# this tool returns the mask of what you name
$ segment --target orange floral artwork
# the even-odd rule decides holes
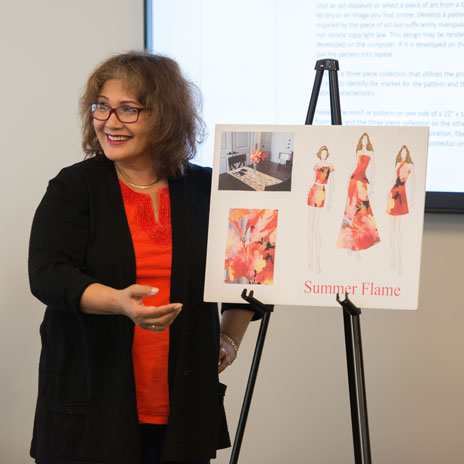
[[[278,210],[262,209],[229,209],[229,225],[226,243],[225,272],[225,283],[238,283],[272,285],[274,280],[274,269]]]

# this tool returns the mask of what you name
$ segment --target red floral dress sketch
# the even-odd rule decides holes
[[[272,285],[274,277],[274,265],[278,211],[265,209],[231,209],[229,213],[229,228],[226,243],[225,272],[225,282],[236,282],[240,279],[244,279],[241,283]]]
[[[369,248],[376,243],[380,241],[380,238],[370,204],[367,187],[369,182],[366,176],[366,170],[371,159],[369,155],[358,154],[357,159],[357,166],[350,178],[347,197],[342,225],[337,242],[337,247],[344,248],[356,251]]]
[[[402,161],[397,169],[397,178],[394,185],[391,190],[389,196],[387,203],[387,207],[386,212],[391,215],[396,216],[408,214],[409,212],[408,204],[406,194],[406,190],[405,185],[411,171],[410,167],[409,167],[405,161]]]
[[[307,202],[308,206],[317,207],[323,207],[325,202],[325,186],[328,182],[329,174],[334,171],[333,165],[327,166],[315,165],[314,170],[316,173],[316,177],[314,183],[309,191],[308,198]]]

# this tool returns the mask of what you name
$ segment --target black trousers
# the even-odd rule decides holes
[[[163,447],[165,430],[166,426],[165,425],[145,424],[140,424],[141,450],[142,459],[140,464],[160,464],[161,453]],[[181,461],[171,462],[168,464],[210,464],[210,460],[191,460],[187,461]]]

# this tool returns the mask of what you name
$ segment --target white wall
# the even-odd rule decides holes
[[[0,324],[0,464],[23,464],[31,462],[28,456],[37,383],[37,371],[40,343],[38,330],[44,307],[30,295],[26,275],[27,244],[32,216],[50,178],[62,167],[82,159],[77,118],[77,98],[91,68],[110,53],[143,46],[142,0],[82,0],[75,2],[45,0],[41,2],[10,2],[0,16],[1,84],[0,90],[1,169]],[[425,221],[420,308],[417,312],[365,311],[362,316],[362,324],[373,461],[377,464],[461,464],[464,460],[464,401],[463,338],[464,316],[462,300],[462,264],[464,260],[464,216],[427,215]],[[272,317],[240,460],[244,464],[316,463],[343,464],[353,462],[342,319],[340,310],[279,307]],[[254,323],[241,348],[239,360],[222,377],[229,385],[227,400],[231,430],[235,428],[259,323]],[[218,463],[228,463],[230,449],[220,453]],[[99,31],[98,39],[92,39],[92,30]]]
[[[38,330],[43,314],[43,306],[30,295],[27,278],[27,251],[30,226],[33,214],[49,180],[64,166],[82,160],[77,112],[77,101],[88,74],[102,60],[111,54],[130,49],[143,48],[143,0],[81,0],[77,1],[47,0],[38,1],[3,1],[0,17],[0,111],[1,155],[0,196],[1,200],[0,259],[0,464],[24,464],[32,461],[28,456],[33,421],[40,343]]]
[[[278,163],[280,162],[279,156],[280,152],[288,153],[293,151],[293,140],[294,136],[293,133],[272,133],[271,152],[271,161]]]

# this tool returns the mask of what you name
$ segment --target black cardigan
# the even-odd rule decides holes
[[[117,176],[112,161],[93,158],[64,169],[51,181],[34,217],[29,249],[29,270],[31,290],[47,307],[41,327],[42,349],[40,360],[38,396],[31,452],[39,464],[140,464],[139,431],[131,350],[134,326],[129,318],[122,316],[82,314],[79,310],[80,297],[87,286],[96,282],[120,289],[135,283],[136,272],[135,257]],[[215,457],[216,450],[230,445],[223,409],[224,386],[218,383],[218,343],[219,324],[216,304],[203,303],[203,294],[211,178],[211,169],[190,165],[181,178],[169,182],[171,205],[173,252],[172,256],[171,301],[183,303],[183,309],[171,327],[168,373],[171,408],[166,433],[163,458],[168,461]]]

